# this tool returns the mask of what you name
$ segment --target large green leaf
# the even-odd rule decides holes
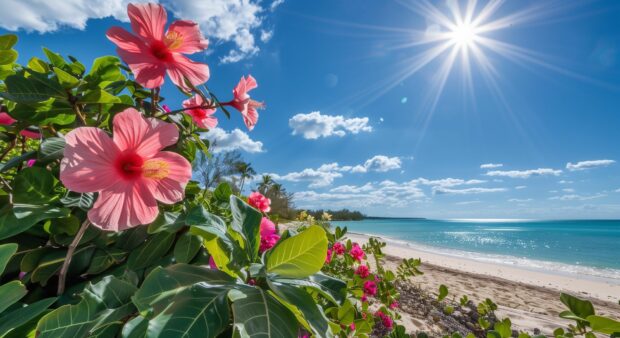
[[[139,315],[139,316],[135,317],[127,322],[123,327],[121,333],[121,338],[144,338],[146,334],[148,326],[148,319],[144,317]]]
[[[132,298],[133,302],[140,312],[145,312],[154,307],[162,308],[170,304],[171,299],[192,285],[200,282],[207,281],[213,285],[218,284],[232,284],[235,280],[221,271],[192,265],[182,264],[176,264],[165,268],[157,267],[147,276],[140,288]]]
[[[52,137],[44,140],[40,145],[38,157],[39,161],[46,162],[59,159],[63,157],[64,148],[66,143],[64,139],[59,137]]]
[[[78,207],[84,210],[90,209],[94,203],[95,199],[95,193],[77,193],[68,191],[67,194],[60,199],[60,202],[64,205],[68,207]]]
[[[12,281],[1,286],[0,287],[0,313],[1,313],[20,299],[26,295],[27,291],[24,285],[19,281]]]
[[[260,245],[260,225],[262,218],[262,214],[258,211],[250,206],[235,195],[230,195],[230,204],[233,220],[231,225],[233,230],[243,235],[246,242],[245,246],[251,261],[253,261],[257,257]]]
[[[560,299],[569,309],[571,311],[564,311],[559,315],[564,318],[585,321],[588,316],[595,315],[595,311],[593,306],[591,302],[586,300],[582,300],[578,298],[568,294],[562,293]]]
[[[48,280],[58,272],[59,272],[66,257],[66,250],[55,250],[43,255],[38,262],[30,277],[31,282],[46,285]],[[82,246],[75,251],[68,271],[71,276],[76,273],[80,273],[87,269],[90,264],[92,256],[95,250],[94,246]]]
[[[149,321],[146,338],[167,337],[179,337],[183,338],[200,337],[216,337],[227,328],[230,319],[229,315],[228,294],[232,285],[215,285],[208,282],[200,282],[187,288],[177,295],[161,310],[155,309],[156,316]]]
[[[327,249],[327,238],[323,229],[318,226],[312,226],[302,232],[279,242],[268,254],[266,260],[266,269],[268,273],[272,273],[283,277],[294,278],[305,278],[319,271],[323,265],[325,261]]]
[[[0,35],[0,50],[8,50],[10,49],[17,43],[18,39],[16,35],[14,34],[6,34],[4,35]]]
[[[310,294],[303,289],[294,286],[273,281],[269,281],[269,285],[272,291],[279,297],[288,303],[292,305],[299,311],[310,326],[314,334],[318,337],[333,337],[333,334],[330,327],[329,328],[328,320],[322,310]]]
[[[53,124],[64,125],[71,124],[75,119],[75,113],[69,103],[58,99],[51,98],[40,102],[30,103],[18,103],[11,112],[12,116],[21,121],[37,125],[42,125]]]
[[[39,338],[85,337],[99,328],[129,315],[135,310],[130,302],[130,297],[136,290],[135,286],[112,276],[106,276],[99,282],[86,287],[82,295],[82,299],[78,304],[61,306],[43,317],[39,322],[37,328]]]
[[[0,276],[3,272],[11,257],[14,255],[18,248],[18,245],[14,243],[10,243],[6,244],[0,245]]]
[[[165,255],[171,247],[174,241],[175,235],[174,233],[162,232],[148,238],[146,242],[142,244],[130,254],[127,264],[129,269],[135,270],[145,268],[151,265]]]
[[[85,78],[85,80],[91,83],[98,85],[103,88],[108,84],[112,82],[119,81],[124,79],[119,67],[121,64],[120,60],[114,56],[104,56],[95,59],[89,73]]]
[[[16,61],[18,56],[18,53],[14,50],[0,50],[0,65],[9,65]]]
[[[344,281],[331,277],[321,273],[317,273],[308,277],[307,279],[290,279],[282,278],[274,279],[274,281],[287,284],[300,286],[310,288],[318,292],[334,304],[339,305],[343,302],[346,296],[346,289],[347,285]]]
[[[123,250],[111,247],[113,248],[107,248],[97,249],[94,254],[89,267],[86,273],[89,274],[98,274],[106,270],[112,266],[118,264],[124,260],[127,254],[128,253]]]
[[[0,336],[3,336],[9,332],[43,313],[46,309],[56,301],[56,297],[52,298],[46,298],[33,303],[29,305],[17,309],[0,317]]]
[[[293,313],[272,296],[262,289],[252,287],[247,288],[231,290],[229,296],[232,302],[233,318],[234,327],[239,331],[241,336],[260,337],[296,338],[298,335],[298,328],[297,321]]]
[[[600,333],[607,334],[620,333],[620,322],[611,319],[606,317],[594,315],[591,315],[586,318],[590,325],[593,330]]]
[[[31,72],[29,77],[27,78],[20,74],[17,74],[9,76],[4,80],[7,87],[7,92],[0,95],[6,99],[20,103],[31,103],[44,101],[53,98],[66,99],[67,95],[62,87],[56,82],[48,79],[46,75],[34,72]]]
[[[25,231],[40,221],[51,218],[66,217],[70,214],[70,210],[65,208],[60,208],[53,206],[43,205],[39,206],[33,205],[15,205],[13,209],[7,202],[0,210],[0,240],[10,237]]]
[[[78,86],[80,82],[80,80],[69,73],[59,68],[55,67],[54,66],[53,70],[57,77],[58,81],[62,87],[66,89],[70,89]]]
[[[152,234],[164,231],[171,232],[175,233],[176,232],[185,225],[185,220],[183,216],[179,213],[175,212],[164,212],[159,214],[157,218],[148,226],[148,233]]]
[[[13,201],[18,204],[32,204],[36,205],[49,203],[58,198],[52,194],[55,183],[55,179],[51,172],[41,167],[31,167],[21,170],[15,177],[13,184]]]
[[[178,263],[189,263],[196,255],[202,246],[202,241],[203,241],[201,237],[190,233],[185,231],[179,238],[176,243],[173,251],[175,259]]]
[[[16,167],[23,163],[25,161],[36,158],[36,151],[30,151],[18,156],[14,157],[7,161],[7,162],[0,164],[0,173],[4,172],[8,170]]]
[[[101,89],[94,89],[86,92],[83,97],[78,100],[78,103],[99,103],[103,104],[116,103],[120,103],[121,99]]]

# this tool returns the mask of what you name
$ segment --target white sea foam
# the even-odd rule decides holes
[[[603,279],[615,283],[620,283],[620,269],[601,268],[532,259],[523,257],[518,257],[506,255],[490,254],[474,252],[445,248],[439,248],[404,240],[396,239],[383,235],[363,233],[363,235],[370,236],[379,237],[389,243],[396,245],[409,247],[413,249],[430,253],[461,258],[469,259],[482,262],[511,266],[528,270],[538,271],[572,276],[580,278]]]

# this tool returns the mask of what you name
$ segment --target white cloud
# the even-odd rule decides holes
[[[237,150],[241,150],[250,153],[254,153],[263,152],[263,143],[259,141],[255,141],[250,138],[248,134],[239,129],[235,129],[229,133],[218,127],[217,127],[207,132],[202,133],[202,137],[209,140],[213,145],[213,151],[216,153]]]
[[[574,193],[575,191],[575,189],[571,188],[566,188],[562,189],[563,192],[570,193]]]
[[[605,159],[601,159],[603,160],[594,160],[582,161],[575,163],[568,162],[566,165],[566,169],[570,171],[578,171],[590,169],[600,167],[608,166],[616,162],[615,160]]]
[[[557,182],[560,184],[572,184],[573,182],[574,181],[565,180],[561,180]]]
[[[161,2],[178,18],[198,22],[204,35],[209,37],[212,43],[223,42],[233,42],[236,47],[220,60],[225,63],[235,62],[256,54],[259,50],[255,40],[255,34],[259,34],[259,30],[264,21],[264,13],[268,8],[272,10],[284,1],[277,1],[264,8],[259,0],[215,0],[205,1],[183,0],[162,0]],[[113,17],[119,20],[127,21],[126,8],[128,3],[145,2],[158,2],[154,0],[77,0],[55,1],[27,0],[3,0],[0,15],[0,27],[10,30],[16,30],[23,29],[27,31],[52,32],[64,27],[69,27],[84,30],[89,19],[98,19],[108,17]]]
[[[260,40],[265,43],[269,41],[273,36],[274,33],[273,30],[261,30],[260,35]]]
[[[433,194],[452,194],[461,195],[478,194],[485,193],[502,192],[507,190],[504,188],[484,188],[478,187],[459,189],[447,188],[439,186],[441,187],[433,187]]]
[[[617,189],[614,191],[620,193],[620,188],[618,189]]]
[[[340,115],[336,116],[328,115],[322,115],[318,110],[307,114],[298,114],[289,119],[289,125],[293,130],[292,135],[300,134],[307,139],[317,139],[321,137],[338,136],[342,137],[349,133],[356,134],[362,132],[368,132],[372,131],[372,127],[368,125],[369,120],[367,117],[359,118],[346,118]]]
[[[567,194],[560,196],[555,196],[548,198],[551,200],[572,201],[582,201],[595,199],[607,196],[603,194],[598,193],[600,194],[590,195],[583,195],[571,194]]]
[[[516,191],[517,190],[521,190],[527,188],[527,186],[523,185],[519,185],[521,186],[515,186]]]
[[[275,0],[271,3],[270,8],[270,10],[273,11],[282,4],[284,3],[284,0]]]
[[[358,165],[352,168],[351,167],[351,172],[358,173],[365,173],[370,171],[381,172],[385,172],[401,168],[401,162],[400,158],[396,157],[389,157],[382,155],[377,155],[365,161],[364,165]]]
[[[503,167],[503,164],[487,163],[480,165],[481,170],[482,169],[492,169],[496,168]]]
[[[456,202],[455,205],[468,205],[477,204],[481,203],[481,201],[475,200],[471,201],[466,201]]]
[[[537,176],[552,175],[557,176],[561,174],[563,170],[556,170],[548,168],[537,168],[539,169],[521,170],[522,171],[517,170],[503,171],[501,170],[489,171],[484,175],[491,176],[497,176],[515,178],[520,178],[524,179],[528,178],[532,176]]]
[[[530,198],[524,199],[512,198],[508,200],[508,202],[519,203],[526,203],[531,201],[534,200]]]

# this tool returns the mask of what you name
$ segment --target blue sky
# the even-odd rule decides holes
[[[370,215],[450,218],[620,218],[620,58],[620,5],[614,1],[568,2],[564,1],[515,1],[501,4],[479,24],[461,24],[449,29],[436,13],[444,13],[449,25],[455,21],[451,1],[286,1],[216,0],[199,3],[185,0],[163,2],[178,17],[198,21],[211,42],[208,52],[193,58],[211,65],[209,87],[225,100],[242,74],[253,74],[260,86],[251,95],[267,104],[254,131],[248,132],[237,114],[229,122],[220,114],[220,128],[210,133],[222,148],[239,148],[259,173],[270,173],[296,195],[296,205],[306,208],[352,208]],[[74,7],[61,9],[11,0],[0,5],[0,32],[17,31],[20,38],[17,48],[24,64],[30,56],[42,57],[41,46],[85,60],[115,52],[113,44],[105,38],[106,28],[123,24],[125,0],[108,1],[106,7],[93,0],[79,0]],[[183,98],[170,87],[164,88],[167,105],[178,109]],[[471,17],[474,22],[488,3],[480,0]],[[425,62],[423,57],[445,44],[446,50]],[[466,3],[461,1],[459,17],[467,17]]]

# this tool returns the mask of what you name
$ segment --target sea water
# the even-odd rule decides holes
[[[363,221],[333,222],[334,225],[347,226],[350,231],[359,233],[377,235],[392,241],[400,241],[420,250],[478,260],[558,273],[607,278],[620,281],[620,220],[521,220],[499,219],[468,219],[446,220],[411,219],[368,219]]]

